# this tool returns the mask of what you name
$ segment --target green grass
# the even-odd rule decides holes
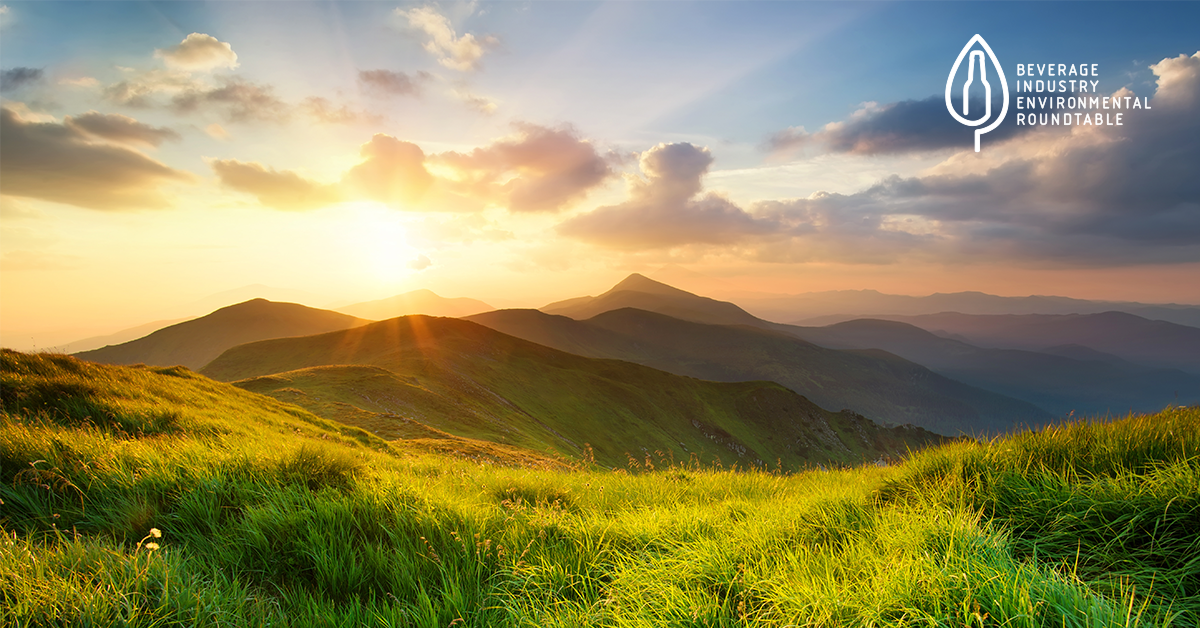
[[[1200,604],[1197,499],[1200,410],[1184,409],[1107,424],[1082,423],[984,444],[958,443],[923,452],[902,465],[782,474],[701,468],[655,459],[656,469],[538,468],[482,464],[429,452],[318,418],[299,408],[182,370],[97,366],[58,356],[30,356],[4,351],[0,358],[0,625],[5,626],[360,626],[1196,626]]]

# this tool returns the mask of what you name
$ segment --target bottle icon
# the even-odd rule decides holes
[[[1009,92],[1002,68],[993,51],[981,35],[975,34],[967,43],[959,54],[949,74],[946,86],[945,97],[947,109],[957,121],[967,126],[976,127],[985,124],[992,116],[992,96],[991,85],[987,79],[985,52],[995,67],[1003,92],[1003,103],[998,117],[987,126],[975,130],[975,151],[979,153],[981,135],[995,129],[1003,120],[1007,113],[1009,102]],[[985,92],[985,111],[982,117],[971,121],[965,117],[970,113],[970,101],[969,96],[970,88],[978,75]],[[952,97],[954,79],[964,60],[968,59],[967,78],[962,91],[962,116],[957,112]],[[972,50],[974,43],[979,43],[984,50]]]

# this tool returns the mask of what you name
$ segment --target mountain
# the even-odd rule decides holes
[[[182,365],[197,371],[230,347],[262,339],[309,335],[352,327],[368,322],[345,314],[312,308],[292,303],[278,303],[259,298],[219,309],[205,316],[163,328],[137,340],[73,354],[77,357],[94,362],[114,364],[143,364],[163,366]]]
[[[1144,367],[1083,348],[1057,348],[1059,355],[1022,350],[982,348],[954,339],[942,337],[909,324],[897,321],[861,319],[824,327],[794,328],[795,335],[823,346],[838,349],[882,349],[918,363],[955,380],[1028,401],[1061,416],[1073,411],[1077,414],[1093,415],[1124,414],[1128,412],[1157,412],[1169,404],[1200,403],[1200,377],[1177,370]]]
[[[192,318],[180,318],[180,319],[156,321],[121,330],[107,335],[90,337],[75,341],[56,347],[55,350],[64,353],[75,353],[94,349],[106,346],[119,344],[140,338],[168,326],[189,320]]]
[[[187,315],[193,317],[225,307],[256,299],[263,299],[275,302],[309,304],[322,304],[328,301],[326,297],[304,290],[281,288],[260,284],[253,284],[212,294],[192,302],[176,307],[172,311],[179,312],[179,316]]]
[[[603,294],[595,297],[581,297],[552,303],[539,309],[545,313],[559,315],[579,320],[587,319],[605,312],[625,308],[633,308],[661,313],[671,317],[688,321],[721,325],[759,325],[763,322],[734,304],[699,296],[650,279],[635,272]]]
[[[846,463],[902,455],[907,449],[942,439],[917,427],[884,428],[852,412],[832,413],[778,384],[766,382],[718,383],[683,377],[623,361],[590,359],[528,342],[464,320],[413,315],[320,335],[260,341],[231,348],[201,370],[204,375],[284,398],[302,396],[411,420],[451,434],[577,458],[586,456],[589,444],[598,463],[624,467],[629,455],[638,460],[659,450],[683,461],[694,453],[707,463],[717,456],[725,464],[788,465]]]
[[[847,408],[878,421],[915,424],[943,434],[997,433],[1049,421],[1053,417],[1030,404],[954,381],[911,362],[880,351],[847,352],[825,348],[783,332],[744,326],[711,325],[675,319],[662,314],[627,308],[601,314],[582,322],[533,310],[502,310],[469,317],[468,319],[517,337],[585,356],[628,360],[673,373],[718,381],[767,380],[777,382],[827,408]]]
[[[638,302],[641,308],[667,315],[684,309],[691,312],[736,311],[739,324],[791,335],[833,350],[882,350],[929,368],[945,377],[1007,397],[1014,397],[1061,416],[1073,411],[1083,414],[1125,413],[1131,410],[1156,411],[1171,403],[1185,403],[1200,396],[1200,387],[1195,376],[1170,367],[1198,368],[1194,356],[1200,354],[1191,338],[1194,328],[1117,313],[1086,316],[1050,317],[993,317],[997,320],[1041,320],[1045,331],[1026,326],[1038,349],[1074,343],[1133,362],[1134,352],[1143,358],[1157,350],[1155,368],[1025,351],[1005,351],[975,346],[962,336],[975,327],[948,323],[975,319],[952,314],[923,319],[937,322],[949,339],[939,337],[911,325],[879,321],[846,323],[827,327],[804,327],[778,324],[759,319],[732,304],[701,297],[634,275],[601,297],[589,298],[566,310],[572,318],[624,302]],[[896,412],[916,412],[896,402],[890,410],[875,401],[879,392],[848,393],[853,371],[834,370],[836,385],[818,391],[813,381],[797,381],[788,373],[798,356],[788,356],[772,377],[762,374],[765,364],[751,365],[756,377],[776,381],[807,395],[825,407],[849,407],[877,419],[893,421]],[[698,358],[691,354],[649,355],[635,353],[628,359],[673,372],[724,380],[747,376],[742,367],[721,375],[708,368],[703,375],[692,370]],[[745,367],[738,348],[728,348],[704,358],[706,364],[735,362]],[[949,424],[957,434],[963,414],[947,423],[915,418],[902,420],[944,431]],[[1000,425],[990,411],[974,406],[981,414],[974,429],[993,430]],[[968,292],[965,297],[986,304],[1002,298]],[[934,295],[932,301],[945,306],[963,295]],[[1009,420],[1007,425],[1033,423],[1024,414]],[[1124,333],[1135,339],[1129,342],[1105,337]],[[506,331],[533,339],[531,333],[513,328]],[[1033,301],[1055,303],[1062,299],[1038,297]],[[661,339],[645,337],[641,343],[655,343]],[[551,344],[565,350],[577,350],[565,344]],[[664,327],[657,331],[665,337],[672,332]],[[827,364],[815,363],[810,368],[831,368]],[[1016,342],[1020,334],[1010,334],[1009,341]],[[879,382],[871,382],[872,390],[878,390]],[[546,343],[562,339],[539,338]],[[603,351],[588,353],[584,355],[605,355]]]
[[[799,325],[825,325],[861,318],[888,318],[894,316],[913,316],[952,312],[976,315],[1045,315],[1094,314],[1112,311],[1123,312],[1153,320],[1159,320],[1200,328],[1200,306],[1173,304],[1149,304],[1130,302],[1094,301],[1052,296],[1005,297],[976,292],[940,293],[921,297],[885,294],[872,290],[842,290],[789,295],[742,297],[738,301],[757,316],[776,321],[795,321]]]
[[[1045,315],[971,315],[956,313],[945,313],[917,316],[888,316],[882,318],[904,322],[941,335],[953,335],[980,346],[1041,351],[1047,348],[1068,344],[1078,345],[1143,365],[1164,368],[1175,368],[1200,375],[1200,329],[1160,320],[1152,320],[1122,312],[1111,311],[1095,314]]]
[[[481,301],[468,298],[444,298],[429,290],[422,289],[380,300],[364,302],[336,308],[340,312],[361,318],[375,320],[383,320],[413,314],[436,316],[460,317],[496,309]]]

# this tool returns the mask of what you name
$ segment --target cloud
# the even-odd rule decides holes
[[[688,145],[660,145],[642,155],[643,178],[632,178],[628,200],[565,221],[558,227],[561,234],[610,248],[637,251],[721,246],[720,251],[759,261],[796,262],[892,263],[909,258],[944,263],[999,262],[1039,266],[1107,266],[1200,261],[1200,131],[1200,52],[1162,60],[1150,67],[1158,81],[1149,109],[1126,110],[1122,126],[1078,126],[1017,134],[982,154],[973,153],[970,142],[962,142],[963,150],[920,177],[888,177],[862,191],[849,194],[819,192],[807,198],[758,201],[742,207],[701,190],[701,179],[712,163],[707,151]],[[865,141],[879,145],[881,135]]]
[[[4,72],[0,73],[0,90],[5,91],[13,91],[23,87],[40,81],[44,75],[44,71],[39,68],[17,67],[2,71]]]
[[[490,115],[494,113],[499,106],[489,98],[465,92],[455,91],[454,95],[470,108],[483,114]]]
[[[219,160],[211,162],[225,186],[257,195],[263,204],[281,208],[307,207],[345,200],[372,200],[410,211],[473,212],[497,206],[516,212],[551,212],[560,210],[577,201],[612,175],[608,157],[600,155],[591,143],[578,137],[571,128],[552,129],[526,124],[517,125],[518,133],[467,153],[449,152],[429,156],[416,144],[378,133],[360,148],[361,161],[346,171],[338,182],[325,185],[309,181],[293,173],[273,170],[261,165]]]
[[[301,210],[317,208],[333,204],[344,200],[337,186],[318,184],[290,171],[278,171],[254,162],[231,160],[212,160],[208,163],[217,175],[221,185],[234,190],[254,195],[262,205],[284,210]]]
[[[205,85],[186,72],[162,70],[151,70],[137,73],[126,79],[105,87],[101,95],[110,102],[124,106],[138,108],[147,108],[155,106],[154,96],[158,94],[177,95],[186,91],[192,92],[205,89]],[[133,73],[130,68],[121,68],[128,73]]]
[[[753,235],[768,233],[777,227],[775,220],[756,218],[718,194],[710,193],[701,195],[702,179],[714,161],[710,151],[688,143],[658,144],[641,155],[640,166],[645,178],[629,177],[629,199],[621,204],[603,207],[566,221],[557,228],[562,235],[616,249],[642,249],[665,248],[688,244],[731,244]]]
[[[173,169],[137,151],[121,146],[89,143],[89,135],[74,127],[56,123],[27,121],[5,106],[0,113],[0,169],[4,174],[4,194],[45,200],[101,210],[116,210],[163,207],[170,203],[157,189],[161,185],[176,182],[190,182],[195,178],[188,173]]]
[[[329,124],[379,124],[383,122],[384,116],[374,113],[354,108],[346,104],[336,105],[326,98],[313,96],[306,99],[300,104],[300,110],[318,122]]]
[[[519,212],[547,212],[558,211],[579,200],[613,174],[608,159],[599,154],[593,144],[579,137],[576,131],[569,127],[553,129],[530,124],[516,124],[518,134],[467,153],[447,152],[434,158],[437,163],[451,167],[457,174],[459,183],[463,190],[479,199]]]
[[[408,263],[408,267],[413,270],[420,271],[430,267],[433,263],[430,258],[423,254],[419,254],[417,258]]]
[[[418,72],[415,78],[403,72],[395,72],[383,69],[359,71],[358,79],[367,91],[379,96],[415,96],[419,95],[422,83],[427,81],[433,76],[425,72]]]
[[[434,178],[426,168],[424,151],[415,144],[397,139],[385,134],[377,134],[359,149],[364,160],[349,170],[343,177],[343,183],[361,197],[385,203],[411,206],[419,204],[434,183]]]
[[[155,56],[162,59],[169,68],[191,71],[206,71],[221,67],[232,69],[238,67],[237,54],[233,52],[231,45],[206,34],[192,33],[176,46],[155,50]]]
[[[177,141],[183,139],[179,133],[169,128],[153,127],[121,114],[102,114],[95,111],[90,111],[82,115],[64,117],[64,125],[92,136],[120,143],[156,147],[166,140]]]
[[[288,106],[275,96],[272,86],[253,83],[240,78],[223,78],[219,86],[210,88],[190,88],[174,96],[171,101],[171,107],[178,113],[193,113],[206,110],[212,110],[217,112],[230,122],[286,122],[290,114]]]
[[[99,86],[99,82],[95,77],[83,76],[85,77],[73,78],[64,78],[59,80],[58,83],[62,85],[66,85],[74,87],[89,88],[94,88]]]
[[[230,137],[230,133],[218,123],[212,123],[205,127],[205,133],[215,139],[222,141],[227,141]]]
[[[459,37],[454,30],[448,18],[441,15],[431,7],[422,7],[409,10],[396,9],[394,14],[407,19],[409,25],[424,32],[430,39],[424,46],[425,50],[436,56],[440,64],[448,68],[459,71],[469,71],[477,69],[487,49],[495,46],[498,42],[494,37],[486,36],[481,40],[477,40],[473,34],[466,33]]]
[[[894,154],[947,149],[959,149],[965,144],[973,141],[973,129],[964,126],[947,115],[944,96],[933,96],[923,100],[911,100],[881,105],[873,102],[865,103],[846,120],[829,123],[815,133],[809,133],[802,127],[789,128],[771,135],[763,147],[777,157],[789,155],[810,147],[827,152],[866,155]],[[1034,127],[1019,127],[1014,124],[1005,124],[987,135],[990,144],[1009,139],[1030,131]]]

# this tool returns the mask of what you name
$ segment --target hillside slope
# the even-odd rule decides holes
[[[219,309],[205,316],[166,327],[139,339],[98,349],[76,353],[76,357],[95,362],[113,364],[144,364],[162,366],[182,365],[197,371],[230,347],[262,339],[309,335],[353,327],[370,322],[347,315],[291,303],[278,303],[258,298]]]
[[[821,347],[788,334],[742,326],[708,325],[680,320],[656,313],[631,308],[606,312],[582,322],[533,310],[504,310],[473,316],[472,320],[510,334],[560,349],[594,357],[625,359],[673,373],[719,381],[767,380],[777,382],[827,408],[847,408],[878,421],[915,424],[942,434],[1001,433],[1022,425],[1037,425],[1050,420],[1050,415],[1030,404],[953,381],[911,362],[883,352],[841,351]]]
[[[847,463],[895,455],[941,439],[917,427],[886,429],[852,413],[830,413],[784,387],[769,382],[717,383],[688,378],[625,362],[585,358],[512,337],[471,322],[457,319],[408,316],[342,331],[306,337],[263,341],[231,348],[201,371],[216,379],[282,395],[282,389],[322,391],[336,401],[374,412],[388,412],[452,434],[580,458],[589,444],[598,463],[623,467],[630,455],[638,459],[659,450],[681,460],[695,454],[707,463],[715,458],[728,465]],[[381,367],[347,379],[338,367],[347,365]],[[273,385],[252,378],[277,377]]]

